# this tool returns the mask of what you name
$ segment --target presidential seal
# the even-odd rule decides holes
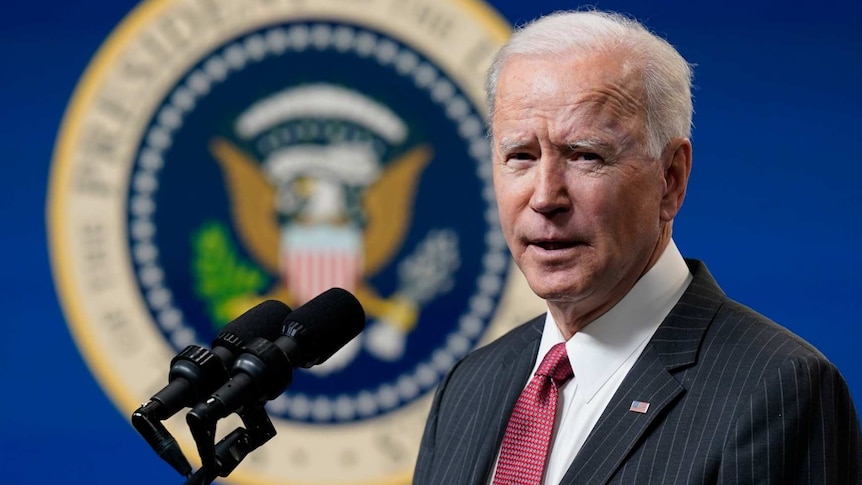
[[[347,484],[408,484],[426,415],[435,387],[459,357],[543,309],[512,266],[498,225],[491,179],[490,148],[484,132],[483,77],[493,55],[510,30],[490,8],[474,0],[317,0],[313,2],[210,0],[154,0],[143,3],[115,30],[91,63],[71,101],[56,146],[49,192],[50,245],[56,284],[73,335],[96,377],[125,415],[165,385],[169,360],[188,344],[207,346],[223,326],[263,300],[276,299],[296,308],[332,286],[355,293],[368,315],[366,330],[322,365],[296,371],[291,387],[266,406],[279,434],[250,455],[226,481],[233,483]],[[195,448],[181,412],[166,424],[193,462]],[[219,430],[234,429],[229,419]]]

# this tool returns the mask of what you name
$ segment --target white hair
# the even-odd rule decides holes
[[[647,151],[651,157],[659,157],[665,145],[674,137],[690,137],[693,108],[691,92],[692,70],[689,64],[668,42],[652,33],[637,21],[616,13],[590,10],[556,12],[535,20],[517,29],[509,40],[498,52],[487,74],[485,87],[490,121],[494,114],[498,77],[506,62],[513,56],[577,55],[586,56],[614,51],[627,53],[626,61],[641,72],[643,85],[646,95]]]

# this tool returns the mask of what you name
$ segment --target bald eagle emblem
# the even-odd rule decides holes
[[[211,227],[200,228],[196,239],[195,270],[198,294],[209,301],[214,314],[224,320],[263,300],[277,298],[295,308],[331,287],[341,287],[356,294],[369,318],[368,330],[325,363],[308,370],[322,376],[344,368],[364,348],[373,356],[384,361],[397,361],[404,352],[405,340],[417,322],[423,304],[452,288],[452,275],[460,265],[457,232],[443,227],[429,230],[415,250],[397,263],[399,285],[393,293],[383,295],[367,280],[392,262],[410,229],[414,195],[423,171],[433,157],[428,145],[404,146],[408,127],[391,109],[358,92],[339,86],[321,83],[287,88],[253,104],[237,118],[234,128],[236,141],[221,136],[211,139],[209,151],[221,170],[230,202],[232,231]],[[247,261],[236,255],[214,262],[212,254],[226,254],[247,253]],[[210,279],[232,282],[214,292]],[[241,249],[231,248],[227,232],[235,234]],[[263,284],[267,276],[275,276],[277,281]],[[397,153],[390,159],[382,159],[386,153]]]

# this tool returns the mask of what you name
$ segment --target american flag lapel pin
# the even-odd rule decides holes
[[[647,413],[650,403],[646,402],[638,401],[633,401],[630,407],[629,411],[643,414]]]

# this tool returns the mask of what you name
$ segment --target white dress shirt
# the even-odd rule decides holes
[[[555,428],[545,472],[544,485],[553,485],[559,483],[609,402],[660,324],[679,300],[693,278],[675,243],[671,240],[655,265],[638,281],[624,298],[608,311],[579,331],[566,342],[567,353],[575,376],[560,388]],[[549,312],[546,317],[536,362],[531,373],[533,375],[552,346],[565,340]]]

